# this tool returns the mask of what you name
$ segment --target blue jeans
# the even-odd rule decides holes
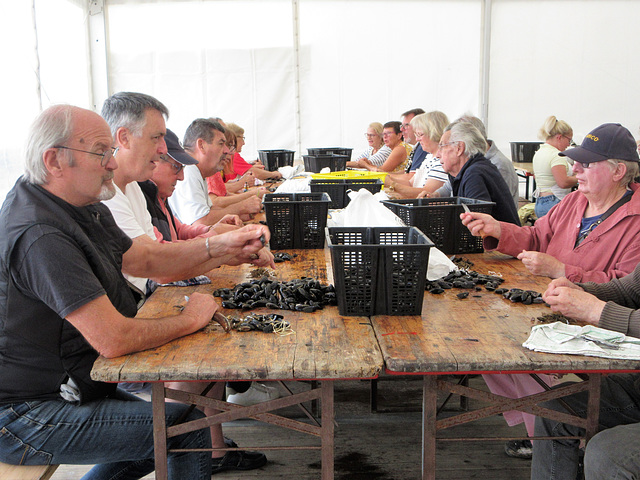
[[[31,401],[0,407],[0,461],[11,464],[41,465],[46,464],[96,464],[85,476],[83,480],[128,480],[139,479],[154,471],[154,455],[152,409],[151,404],[119,389],[114,397],[95,400],[79,406],[62,400]],[[168,458],[169,478],[173,480],[193,479],[211,480],[211,452],[206,452],[170,453]],[[168,448],[197,449],[212,448],[209,428],[167,439]],[[166,403],[166,416],[168,424],[175,422],[188,406],[177,403]],[[193,420],[203,417],[202,411],[194,410],[186,420]]]
[[[591,439],[587,446],[585,456],[585,468],[586,480],[596,480],[605,478],[609,480],[628,480],[637,479],[640,474],[640,434],[640,424],[623,425],[602,431]]]
[[[640,374],[615,374],[602,378],[599,426],[601,430],[640,422],[640,393],[638,386]],[[531,470],[531,480],[576,480],[579,458],[579,440],[533,440],[533,456]],[[535,436],[575,436],[584,434],[584,429],[537,416],[535,427]],[[579,416],[585,417],[588,397],[586,391],[563,398]],[[566,411],[556,399],[543,405],[549,408],[560,411]],[[613,478],[608,475],[604,477],[593,476],[588,470],[590,462],[585,462],[585,478]],[[634,442],[620,444],[618,448],[638,449],[638,444]]]
[[[561,202],[555,195],[546,195],[548,196],[538,197],[536,200],[534,209],[535,215],[539,218],[547,214],[552,207]]]

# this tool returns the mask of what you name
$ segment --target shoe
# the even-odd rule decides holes
[[[280,397],[280,395],[276,387],[268,386],[256,382],[252,382],[250,387],[246,392],[238,393],[231,387],[226,387],[227,398],[227,402],[244,406],[248,406],[276,399]]]
[[[517,440],[515,441],[510,441],[506,443],[504,448],[507,455],[511,457],[525,459],[532,459],[532,444],[530,440]]]
[[[212,469],[211,473],[214,474],[228,470],[250,470],[262,467],[267,463],[267,459],[265,455],[259,452],[237,451],[228,451],[223,457],[217,458],[212,458]]]

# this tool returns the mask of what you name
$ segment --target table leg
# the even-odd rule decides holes
[[[334,383],[330,380],[323,380],[321,383],[321,419],[322,423],[321,432],[321,450],[322,480],[334,480]]]
[[[601,391],[601,384],[602,374],[598,373],[589,373],[589,382],[587,414],[587,426],[585,434],[585,442],[588,442],[598,431],[599,414]]]
[[[154,382],[152,385],[152,400],[153,422],[154,449],[155,455],[155,476],[156,480],[168,480],[167,451],[167,428],[165,418],[165,391],[163,382]]]
[[[436,432],[437,398],[437,388],[436,383],[437,377],[434,375],[425,375],[423,378],[423,433],[422,480],[434,480],[436,464],[435,458],[436,450]]]

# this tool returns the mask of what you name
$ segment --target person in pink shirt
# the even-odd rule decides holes
[[[236,148],[230,170],[234,172],[229,175],[225,174],[225,182],[229,182],[237,178],[241,177],[250,172],[253,177],[260,180],[275,179],[281,179],[283,175],[276,171],[272,171],[266,170],[263,164],[258,159],[252,164],[246,161],[241,155],[242,149],[245,144],[245,130],[241,127],[234,123],[227,123],[225,128],[235,134],[236,138]],[[243,180],[239,180],[241,184]]]
[[[629,275],[640,262],[640,185],[634,181],[639,172],[639,159],[634,138],[624,126],[609,123],[592,130],[584,139],[581,146],[559,153],[575,161],[573,168],[578,184],[578,190],[569,194],[531,227],[520,227],[495,220],[489,215],[477,213],[461,214],[462,221],[474,235],[483,237],[485,250],[496,250],[519,258],[531,273],[554,278],[565,277],[573,282],[591,282],[602,283]],[[542,387],[528,375],[483,375],[485,381],[492,392],[512,398],[516,398],[542,391]],[[533,436],[535,416],[511,410],[503,414],[509,425],[525,422],[529,436]],[[527,440],[508,443],[505,449],[508,455],[520,458],[531,458],[531,443]],[[554,384],[556,379],[546,375],[539,375]]]

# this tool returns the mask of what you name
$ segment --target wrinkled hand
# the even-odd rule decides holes
[[[605,302],[590,294],[565,279],[558,279],[551,283],[543,295],[545,302],[549,304],[552,311],[560,313],[567,317],[590,324],[597,326],[606,302]]]
[[[428,192],[424,190],[418,194],[416,198],[434,198],[439,196],[434,192]]]
[[[193,292],[190,296],[180,316],[188,318],[194,322],[197,330],[205,327],[213,317],[215,312],[219,309],[219,306],[212,295],[207,295],[197,292]]]
[[[564,264],[555,258],[548,254],[534,251],[529,251],[523,250],[517,257],[533,275],[547,276],[551,278],[559,278],[565,276],[565,271]]]
[[[275,264],[274,257],[270,250],[266,248],[262,248],[258,253],[251,256],[251,263],[258,267],[269,267],[274,269],[276,268]]]
[[[220,259],[224,263],[231,265],[237,265],[243,263],[248,263],[256,257],[270,239],[270,234],[269,230],[265,225],[259,224],[251,224],[236,230],[215,236],[210,238],[210,256]]]
[[[260,186],[255,189],[256,196],[261,199],[262,199],[265,194],[270,193],[268,189],[267,188],[263,186]]]
[[[225,224],[241,227],[244,225],[238,215],[228,214],[227,214],[219,220],[216,224],[216,225],[220,225]]]
[[[252,215],[256,214],[260,212],[262,208],[262,203],[260,198],[256,195],[250,197],[243,200],[239,203],[241,209],[240,212],[241,219],[243,215]]]
[[[493,237],[499,240],[501,233],[501,227],[499,222],[490,215],[476,212],[465,212],[460,215],[461,221],[469,230],[473,236],[487,237],[488,236]]]

